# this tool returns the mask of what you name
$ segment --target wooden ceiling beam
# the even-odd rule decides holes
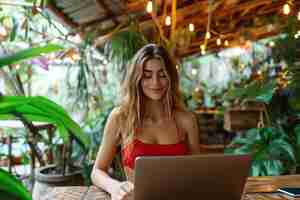
[[[69,18],[55,6],[51,3],[48,3],[46,7],[47,10],[55,16],[58,20],[59,21],[63,24],[72,29],[75,29],[79,27],[79,25],[78,24],[74,22]]]
[[[105,9],[107,13],[111,18],[113,22],[117,25],[119,23],[117,19],[117,18],[114,13],[106,3],[106,1],[100,0],[96,0],[97,5]]]

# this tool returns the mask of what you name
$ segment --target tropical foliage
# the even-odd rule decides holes
[[[4,197],[9,196],[17,198],[21,200],[32,200],[31,195],[21,182],[12,175],[0,168],[0,191],[1,193]]]
[[[69,142],[70,134],[76,138],[78,142],[79,142],[87,149],[89,145],[89,140],[87,136],[83,133],[79,125],[71,119],[64,109],[60,106],[44,97],[35,97],[13,96],[0,96],[0,120],[19,119],[17,114],[21,114],[26,120],[30,121],[50,123],[55,125],[58,129],[61,137],[67,144],[68,140]]]
[[[291,166],[291,164],[296,164],[296,158],[295,153],[293,147],[289,142],[289,138],[286,132],[282,128],[278,127],[267,127],[263,128],[259,128],[251,129],[249,131],[245,132],[243,136],[237,136],[232,142],[230,147],[226,149],[225,153],[230,154],[252,154],[252,161],[251,176],[260,176],[279,175],[285,173],[287,173]]]

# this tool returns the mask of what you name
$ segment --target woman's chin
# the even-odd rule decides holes
[[[163,96],[164,95],[153,94],[151,95],[147,95],[147,96],[149,100],[158,101],[162,100]]]

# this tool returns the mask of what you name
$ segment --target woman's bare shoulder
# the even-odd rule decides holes
[[[123,114],[122,110],[120,106],[116,106],[118,107],[114,107],[111,112],[110,114],[110,118],[116,120],[122,120],[123,116],[122,118]]]
[[[194,126],[197,121],[196,122],[196,118],[195,113],[191,112],[192,111],[182,110],[176,110],[175,114],[176,116],[177,121],[181,124],[182,128],[187,129],[188,129],[193,126]]]

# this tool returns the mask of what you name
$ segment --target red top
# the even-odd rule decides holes
[[[166,156],[185,155],[189,153],[188,148],[181,136],[180,132],[177,127],[177,132],[181,142],[174,144],[155,144],[145,143],[138,139],[137,138],[133,140],[133,143],[125,146],[122,151],[122,157],[123,165],[132,169],[134,169],[134,167],[135,159],[140,156]],[[130,148],[130,145],[133,145],[132,148]],[[136,132],[136,130],[134,134],[138,133]]]

